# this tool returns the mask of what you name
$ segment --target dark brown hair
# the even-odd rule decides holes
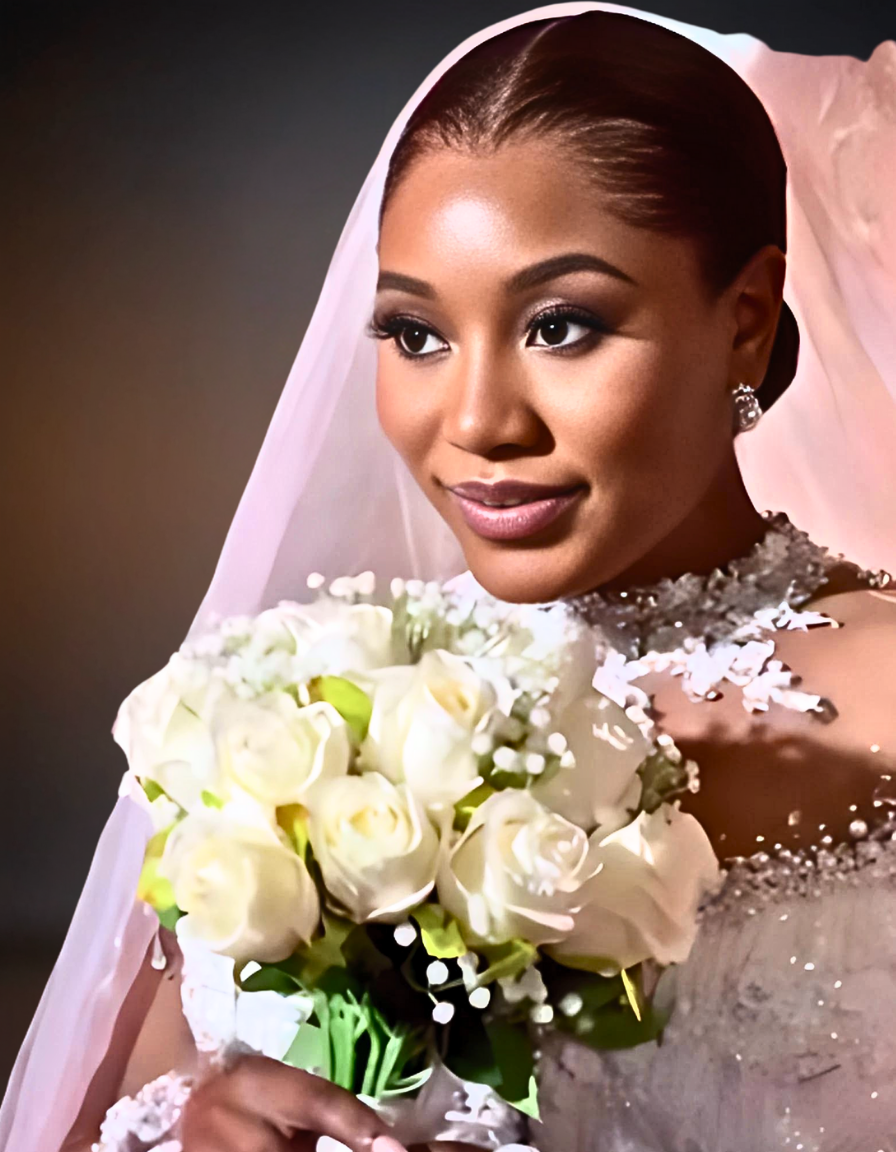
[[[495,150],[512,139],[551,137],[582,164],[608,199],[610,210],[627,224],[694,239],[708,288],[718,293],[730,284],[753,254],[770,242],[786,253],[786,165],[774,128],[759,98],[731,67],[692,40],[638,17],[595,11],[522,24],[484,41],[459,59],[431,88],[411,114],[391,157],[380,209],[380,220],[398,183],[417,159],[444,146],[473,152]],[[796,320],[784,303],[767,372],[757,394],[766,409],[785,391],[796,371],[800,336]]]

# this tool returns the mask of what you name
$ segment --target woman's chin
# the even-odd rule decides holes
[[[489,594],[500,600],[512,603],[545,603],[554,601],[582,590],[582,575],[573,568],[569,570],[556,554],[556,550],[547,550],[543,553],[528,551],[502,551],[478,547],[466,549],[466,560],[472,576]],[[586,581],[586,587],[594,586]]]

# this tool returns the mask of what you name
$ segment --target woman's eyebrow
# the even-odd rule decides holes
[[[592,271],[607,275],[632,285],[637,285],[636,281],[621,269],[600,257],[589,253],[571,252],[548,258],[520,270],[504,282],[504,289],[510,293],[516,293],[570,273],[581,271]],[[424,280],[397,272],[381,271],[376,288],[377,292],[387,289],[394,289],[428,299],[435,299],[437,294],[434,288]]]
[[[581,252],[571,252],[545,259],[527,267],[516,273],[505,282],[505,289],[510,292],[518,292],[572,272],[585,271],[592,271],[611,276],[633,285],[638,283],[621,269],[609,262],[593,254]]]
[[[379,275],[376,287],[377,293],[386,289],[394,289],[425,298],[430,299],[435,299],[437,295],[434,288],[426,281],[400,273],[387,271],[382,271]]]

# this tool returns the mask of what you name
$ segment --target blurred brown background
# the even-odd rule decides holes
[[[339,232],[391,121],[430,68],[464,36],[534,4],[519,0],[329,4],[302,0],[7,1],[0,6],[0,456],[0,622],[3,814],[0,865],[0,1086],[7,1074],[61,942],[125,763],[109,732],[119,703],[133,686],[159,668],[181,641],[207,586],[223,539],[315,301]],[[748,31],[781,50],[866,57],[881,40],[896,37],[895,0],[644,0],[650,10],[723,31]]]

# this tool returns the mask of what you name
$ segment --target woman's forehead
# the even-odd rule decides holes
[[[624,274],[616,279],[636,284],[694,276],[696,268],[694,245],[687,240],[626,224],[608,208],[609,197],[569,154],[541,140],[503,146],[499,151],[482,154],[443,148],[418,159],[396,189],[384,214],[378,249],[381,270],[446,283],[457,277],[479,277],[495,286],[508,284],[525,267],[567,253],[588,253]]]

